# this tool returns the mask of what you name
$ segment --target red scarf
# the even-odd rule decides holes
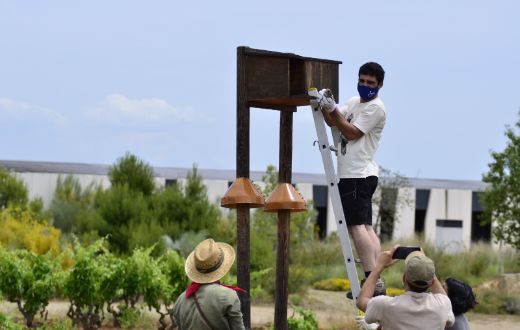
[[[206,285],[204,284],[199,283],[195,282],[193,282],[187,287],[186,291],[185,298],[188,298],[194,294],[201,286]],[[218,284],[225,287],[229,288],[236,291],[246,292],[247,291],[238,287],[225,284],[221,283],[217,281],[218,282],[213,282],[214,284]]]

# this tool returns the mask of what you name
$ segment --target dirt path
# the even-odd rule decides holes
[[[309,290],[301,306],[306,309],[311,309],[315,314],[321,329],[351,330],[355,330],[355,311],[352,301],[345,299],[344,292],[333,292],[317,290]],[[516,315],[489,315],[469,313],[467,316],[470,321],[472,330],[520,330],[520,316]],[[274,322],[274,307],[271,303],[267,305],[253,305],[251,309],[251,321],[253,329],[263,329]],[[54,301],[48,306],[49,318],[63,318],[66,314],[70,303],[61,301]],[[0,313],[7,313],[13,315],[19,315],[15,304],[4,302],[0,306]],[[289,309],[288,316],[292,315],[293,311]]]

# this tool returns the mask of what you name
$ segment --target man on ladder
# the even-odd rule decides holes
[[[319,92],[321,97],[329,100],[321,103],[324,120],[331,129],[334,143],[337,148],[337,175],[340,179],[338,187],[348,230],[353,240],[365,274],[365,280],[374,268],[378,256],[381,251],[380,241],[372,226],[372,198],[378,183],[378,165],[374,162],[373,157],[378,147],[386,119],[386,112],[384,104],[378,95],[379,91],[383,86],[385,72],[381,66],[373,61],[360,66],[358,77],[358,87],[359,97],[353,97],[342,107],[336,105],[330,90],[323,90]],[[378,279],[375,290],[374,295],[386,295],[386,287],[382,280]],[[348,292],[347,297],[352,298],[352,293]]]

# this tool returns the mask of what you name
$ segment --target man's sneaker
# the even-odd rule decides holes
[[[386,286],[384,282],[381,278],[378,278],[376,284],[374,291],[373,297],[381,295],[386,295]],[[346,295],[347,298],[349,299],[353,299],[353,296],[352,291],[348,291]],[[366,279],[363,279],[361,282],[361,286],[365,283]]]
[[[374,296],[386,295],[386,286],[384,281],[380,278],[378,278],[374,291],[374,295],[372,296],[376,297]]]

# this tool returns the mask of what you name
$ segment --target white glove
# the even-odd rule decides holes
[[[369,324],[365,321],[364,317],[359,315],[357,316],[356,317],[356,325],[358,330],[372,330],[377,329],[379,328],[379,324],[375,323]]]
[[[358,330],[371,330],[370,326],[367,324],[364,318],[365,317],[360,316],[356,316],[356,325]]]
[[[318,96],[319,104],[322,110],[324,110],[330,113],[335,110],[336,106],[335,100],[332,91],[329,89],[322,89],[322,90],[318,92]]]

